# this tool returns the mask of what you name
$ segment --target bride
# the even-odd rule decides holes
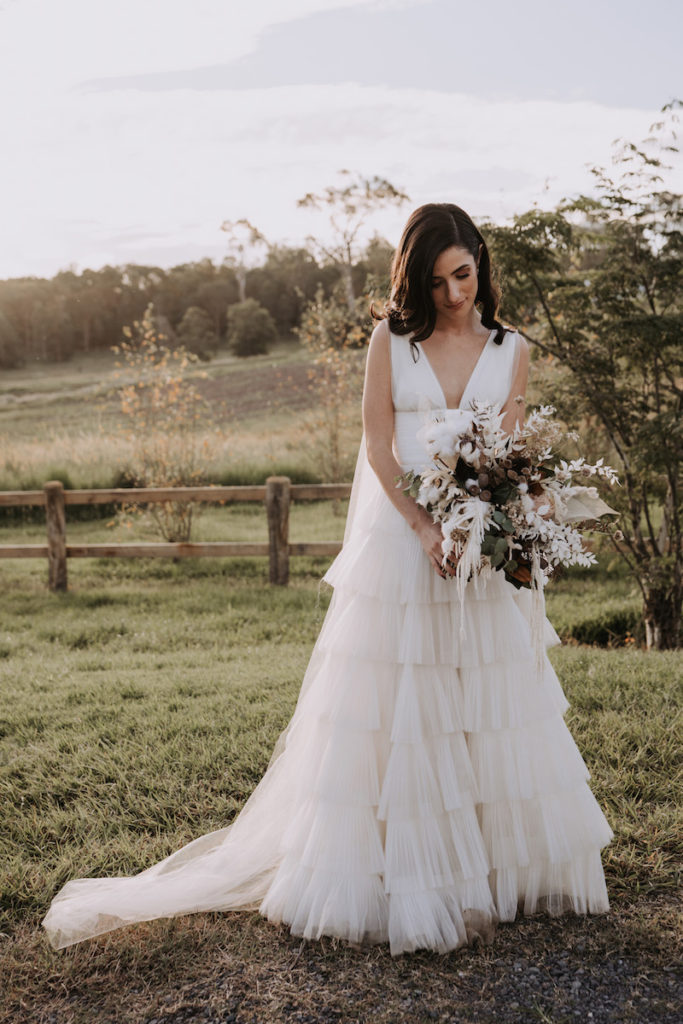
[[[528,591],[517,591],[497,572],[477,588],[467,583],[464,605],[455,594],[453,563],[441,564],[441,529],[395,482],[401,472],[423,469],[426,459],[416,435],[430,411],[466,407],[473,399],[500,404],[508,433],[523,417],[529,350],[520,335],[500,324],[487,244],[466,213],[452,204],[427,204],[411,214],[393,260],[391,298],[370,342],[363,399],[364,437],[355,474],[343,549],[324,577],[335,590],[304,678],[294,714],[275,746],[267,771],[232,824],[198,839],[134,877],[72,879],[57,893],[42,924],[56,949],[134,922],[195,912],[252,909],[308,939],[335,936],[355,944],[388,942],[392,956],[421,947],[446,952],[478,937],[489,938],[497,921],[512,921],[518,912],[599,913],[609,909],[600,854],[613,835],[587,784],[588,771],[562,717],[568,705],[546,653],[538,671],[529,625]],[[560,641],[546,619],[545,646]]]

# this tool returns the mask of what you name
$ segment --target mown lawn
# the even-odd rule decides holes
[[[75,561],[70,563],[70,592],[59,596],[46,593],[44,562],[0,562],[0,792],[2,803],[0,1020],[45,1022],[229,1020],[259,1024],[270,1020],[408,1022],[429,1020],[575,1020],[573,997],[560,984],[512,1017],[500,1016],[514,963],[546,965],[567,954],[570,970],[600,971],[613,960],[638,967],[614,1021],[641,1021],[637,984],[657,978],[667,993],[679,917],[675,891],[681,859],[679,747],[676,738],[682,660],[680,654],[565,646],[551,655],[571,704],[567,721],[592,772],[592,787],[617,835],[604,857],[613,910],[606,918],[523,921],[500,929],[492,946],[441,957],[427,952],[392,960],[385,948],[353,951],[333,941],[305,945],[253,914],[203,915],[142,925],[57,953],[49,948],[38,925],[55,891],[71,876],[136,873],[196,836],[229,823],[267,766],[274,739],[289,719],[329,595],[318,587],[324,561],[292,560],[292,583],[284,590],[267,586],[264,560],[181,561]],[[566,622],[610,601],[637,602],[627,579],[596,573],[569,575],[547,594],[550,618]],[[344,523],[316,505],[295,510],[292,537],[340,537]],[[263,513],[236,509],[229,536],[254,535],[265,526]],[[226,510],[214,510],[204,523],[207,536],[224,527]],[[76,523],[73,532],[93,540],[103,524]],[[662,995],[661,1020],[670,1011]]]

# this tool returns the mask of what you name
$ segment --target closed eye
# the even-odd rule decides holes
[[[462,274],[457,274],[457,273],[453,275],[459,280],[467,279],[470,275],[469,272]],[[432,281],[431,287],[434,288],[438,287],[442,283],[442,279]]]

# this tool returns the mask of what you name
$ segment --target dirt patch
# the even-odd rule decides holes
[[[263,365],[251,367],[237,368],[221,377],[197,381],[198,390],[209,404],[220,422],[237,421],[264,413],[270,413],[282,409],[301,411],[311,408],[316,401],[312,385],[316,369],[305,363],[294,363],[286,366]]]

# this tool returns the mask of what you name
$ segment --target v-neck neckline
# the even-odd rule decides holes
[[[461,409],[463,401],[473,379],[479,367],[485,352],[487,349],[492,338],[496,332],[495,327],[490,333],[485,343],[469,376],[464,388],[457,406],[453,407],[448,406],[445,392],[422,344],[421,349],[429,370],[440,392],[444,402],[444,408],[457,410]]]

